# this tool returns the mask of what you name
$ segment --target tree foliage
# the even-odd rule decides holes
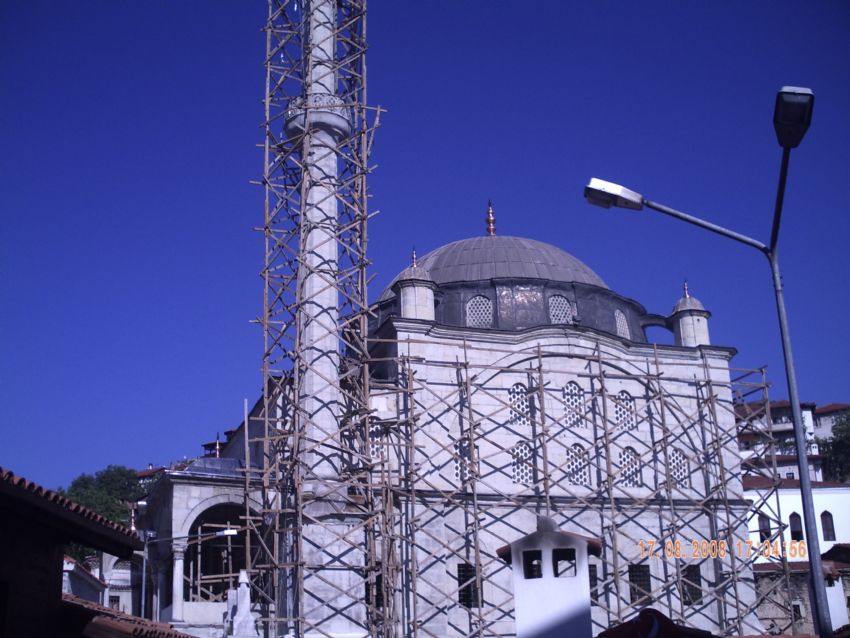
[[[834,422],[831,439],[818,439],[819,452],[824,458],[823,466],[825,478],[828,480],[844,482],[850,475],[850,412],[837,416]]]

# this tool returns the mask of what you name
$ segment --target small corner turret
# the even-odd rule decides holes
[[[427,269],[417,263],[415,247],[411,255],[411,265],[398,276],[393,288],[400,300],[400,312],[402,317],[430,321],[435,321],[435,297],[434,293],[437,287],[433,279]]]
[[[683,287],[683,295],[676,304],[668,320],[672,328],[676,345],[687,347],[695,347],[710,344],[708,325],[708,319],[711,315],[699,300],[690,295],[687,280]]]

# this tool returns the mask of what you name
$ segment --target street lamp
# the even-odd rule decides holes
[[[789,398],[791,405],[803,510],[816,617],[822,638],[832,638],[832,630],[824,583],[806,450],[806,445],[786,313],[778,256],[778,240],[790,152],[799,145],[811,122],[814,98],[811,89],[785,86],[777,93],[774,114],[774,128],[783,153],[769,245],[747,236],[644,198],[641,194],[614,183],[592,177],[584,190],[585,198],[592,204],[607,208],[616,207],[639,211],[646,207],[705,229],[757,249],[767,257],[770,265],[780,328]]]
[[[148,545],[170,541],[188,539],[200,541],[207,538],[226,536],[236,536],[240,530],[236,528],[228,528],[219,531],[202,534],[180,536],[161,538],[156,538],[156,532],[153,530],[144,530],[142,534],[144,538],[143,555],[143,572],[141,598],[141,617],[146,618],[146,589],[147,571]]]

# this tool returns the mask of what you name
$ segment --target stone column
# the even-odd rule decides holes
[[[185,541],[180,543],[174,543],[172,547],[173,557],[172,599],[172,616],[171,620],[178,621],[183,621],[184,605],[184,555],[186,547]]]

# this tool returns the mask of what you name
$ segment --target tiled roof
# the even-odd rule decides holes
[[[96,630],[92,635],[128,636],[142,638],[193,638],[187,634],[172,629],[170,625],[156,622],[127,614],[69,594],[63,594],[63,603],[69,612],[80,615],[84,614],[90,616],[88,626]]]
[[[777,480],[771,477],[761,476],[746,475],[742,477],[743,489],[761,489],[776,486],[780,488],[794,488],[799,489],[800,485],[800,481],[796,479],[789,479],[785,478]],[[850,488],[850,484],[845,484],[836,482],[816,481],[811,481],[812,488],[828,488],[845,487]]]
[[[0,467],[0,503],[6,503],[15,510],[48,517],[44,521],[68,535],[69,540],[75,540],[118,555],[127,556],[135,549],[142,549],[141,541],[134,531],[123,525],[114,522],[82,505],[46,488],[15,474],[9,470]]]
[[[850,404],[844,403],[832,403],[819,407],[814,412],[819,415],[831,413],[841,411],[850,410]]]

